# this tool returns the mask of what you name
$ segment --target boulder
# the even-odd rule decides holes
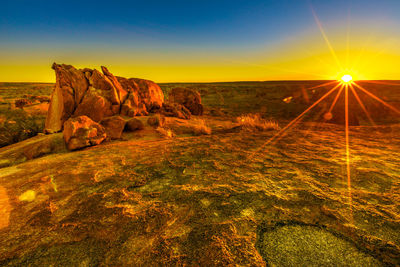
[[[163,105],[161,111],[162,114],[168,117],[175,117],[183,119],[190,119],[191,115],[190,111],[184,106],[180,104],[176,103],[163,103]]]
[[[77,106],[81,101],[88,87],[88,82],[83,72],[74,68],[73,66],[63,64],[61,65],[54,63],[52,67],[56,73],[56,81],[55,88],[52,93],[45,124],[45,132],[50,133],[57,132],[61,130],[65,121],[70,118]]]
[[[120,104],[124,102],[128,95],[128,91],[125,90],[119,82],[117,78],[110,72],[109,72],[107,68],[103,66],[101,66],[102,71],[103,73],[109,80],[113,85],[115,89],[115,91],[118,97],[119,103]]]
[[[160,87],[155,83],[151,81],[136,78],[132,78],[128,79],[121,77],[116,77],[124,89],[129,92],[127,99],[122,105],[121,110],[121,114],[129,116],[144,115],[148,115],[148,112],[157,110],[161,108],[164,101],[164,96],[162,91]]]
[[[69,150],[74,150],[86,147],[100,144],[107,136],[105,130],[103,126],[95,122],[86,116],[78,116],[80,117],[69,118],[64,124],[63,136]]]
[[[104,117],[111,116],[119,113],[120,107],[120,103],[119,95],[126,93],[119,84],[119,88],[117,89],[109,78],[97,70],[93,70],[92,72],[86,72],[85,76],[89,81],[89,87],[82,101],[78,106],[74,113],[74,116],[78,116],[85,115],[98,122]],[[119,91],[123,90],[123,92]]]
[[[169,96],[169,101],[183,105],[194,115],[202,115],[203,113],[203,106],[201,103],[201,98],[200,94],[196,91],[188,88],[174,88],[170,91]]]
[[[128,131],[133,131],[140,130],[144,129],[144,125],[142,121],[136,118],[132,118],[126,123],[125,128]]]
[[[156,114],[148,118],[147,123],[151,126],[155,127],[155,128],[159,127],[163,127],[165,124],[165,117],[163,115],[159,114]]]
[[[140,102],[144,103],[148,112],[159,109],[161,108],[164,101],[164,95],[161,89],[157,84],[152,81],[143,79],[135,78],[131,78],[130,81],[133,81],[138,85],[139,89]]]
[[[74,113],[74,116],[83,116],[81,115],[87,116],[96,122],[99,122],[105,117],[114,115],[112,111],[112,107],[111,103],[107,99],[102,96],[97,94],[93,89],[89,89],[84,98],[82,102],[77,108]]]
[[[121,135],[125,127],[126,122],[122,117],[118,116],[111,116],[113,117],[108,117],[103,119],[100,123],[105,129],[107,136],[108,139],[117,139],[121,138]]]

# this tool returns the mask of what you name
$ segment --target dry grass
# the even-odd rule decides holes
[[[278,130],[279,126],[277,122],[269,120],[266,120],[261,117],[260,114],[247,114],[237,117],[237,121],[239,125],[242,129],[249,130],[256,130],[263,131],[274,130]]]
[[[200,119],[195,122],[197,123],[193,125],[193,134],[196,135],[210,135],[211,133],[212,132],[210,127],[206,125],[205,121],[202,119]]]
[[[157,127],[156,130],[161,137],[168,138],[172,138],[174,137],[174,133],[169,129],[168,129],[161,127]]]

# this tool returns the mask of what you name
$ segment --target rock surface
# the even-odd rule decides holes
[[[202,115],[203,113],[203,106],[201,103],[201,98],[200,94],[196,91],[192,89],[187,88],[183,88],[177,87],[179,88],[174,88],[170,91],[168,101],[178,103],[183,105],[194,115]]]
[[[400,161],[398,126],[390,133],[376,134],[372,139],[370,129],[361,127],[352,139],[353,154],[363,158],[352,166],[352,200],[348,198],[342,126],[326,125],[322,130],[296,129],[282,141],[269,146],[250,157],[249,153],[263,146],[275,132],[256,133],[240,132],[232,134],[170,139],[156,142],[149,140],[117,142],[69,153],[41,157],[0,171],[1,214],[0,233],[0,266],[254,266],[263,266],[289,259],[296,263],[299,256],[292,249],[304,250],[309,255],[321,255],[320,267],[326,258],[333,259],[329,266],[340,266],[344,262],[369,263],[373,266],[395,266],[400,264],[400,223],[398,212],[400,176],[398,168]],[[295,227],[279,228],[279,223],[294,222]],[[331,257],[333,251],[347,251]],[[262,236],[264,240],[263,247],[257,245]],[[329,246],[316,246],[321,242]],[[388,164],[388,154],[392,155]]]
[[[125,128],[126,130],[131,131],[141,130],[144,129],[144,125],[142,121],[136,118],[133,118],[128,121],[127,122]]]
[[[121,135],[125,127],[126,121],[120,116],[111,116],[113,117],[108,117],[103,119],[100,123],[105,129],[107,135],[107,139],[117,139],[121,138]]]
[[[180,104],[176,103],[163,103],[162,110],[161,108],[161,113],[168,117],[176,117],[182,119],[190,119],[191,115],[191,112],[184,106]]]
[[[66,152],[65,142],[64,142],[62,133],[57,133],[50,135],[39,135],[34,137],[12,145],[0,148],[0,168],[17,164],[49,154],[56,153]]]
[[[135,78],[131,78],[130,80],[135,82],[138,86],[139,88],[139,92],[140,102],[144,103],[145,106],[148,112],[159,109],[162,107],[162,103],[164,102],[164,95],[162,91],[158,85],[152,81],[148,80]]]
[[[86,116],[79,116],[77,117],[68,119],[64,124],[63,136],[69,150],[74,150],[86,147],[100,144],[107,136],[105,130],[103,126],[95,122]]]
[[[151,81],[135,78],[128,79],[120,77],[115,77],[106,67],[102,66],[102,73],[95,69],[77,69],[72,66],[63,64],[61,65],[54,63],[53,68],[56,73],[56,84],[52,94],[45,125],[45,132],[50,133],[61,131],[64,123],[69,118],[83,115],[87,116],[96,122],[100,122],[103,118],[119,114],[129,116],[146,115],[151,111],[160,109],[164,100],[164,96],[162,91],[158,85]]]

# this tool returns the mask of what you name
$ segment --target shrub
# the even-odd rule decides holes
[[[249,130],[257,130],[262,131],[275,130],[279,129],[278,123],[274,121],[270,120],[266,120],[262,118],[259,114],[245,114],[247,115],[242,115],[237,118],[237,121],[239,125],[242,129]]]
[[[16,109],[14,110],[10,110],[2,114],[2,118],[0,124],[0,147],[2,147],[16,143],[37,135],[39,133],[43,132],[45,116],[35,116],[29,115],[24,111],[20,109]]]

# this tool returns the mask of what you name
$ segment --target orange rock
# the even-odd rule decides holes
[[[184,106],[180,104],[176,103],[163,103],[162,110],[161,112],[166,116],[171,117],[175,117],[183,119],[190,119],[191,115],[190,111]]]
[[[82,71],[76,69],[72,66],[63,64],[61,65],[54,63],[52,67],[56,73],[56,83],[55,88],[52,94],[45,125],[45,132],[50,133],[57,132],[61,130],[64,122],[71,116],[78,102],[79,104],[88,87],[88,83]]]
[[[200,94],[196,91],[188,88],[173,88],[169,94],[169,101],[172,102],[178,103],[185,106],[193,115],[202,115],[203,113],[203,107],[201,103],[201,98]]]
[[[122,86],[119,82],[117,78],[110,72],[109,72],[107,68],[103,66],[101,66],[103,73],[112,83],[115,89],[117,96],[118,94],[119,103],[123,103],[127,97],[128,95],[128,93]]]
[[[90,117],[93,121],[97,122],[101,121],[104,117],[113,115],[113,113],[111,109],[111,104],[108,100],[92,91],[93,90],[89,90],[85,96],[82,102],[77,108],[74,113],[74,116],[80,116],[84,115]]]
[[[111,116],[113,117],[108,117],[104,119],[100,122],[102,126],[104,126],[107,136],[107,138],[112,139],[117,139],[121,138],[121,135],[125,126],[126,122],[122,117],[118,116]]]
[[[157,84],[152,81],[141,79],[135,78],[131,78],[130,81],[133,81],[139,86],[139,90],[140,102],[144,103],[148,112],[161,108],[164,101],[164,95],[161,89]]]
[[[78,116],[80,117],[71,118],[67,120],[64,124],[63,136],[69,150],[74,150],[89,146],[98,145],[107,137],[104,127],[90,119],[89,117],[85,116]]]
[[[119,114],[133,117],[137,115],[147,115],[149,111],[160,109],[164,100],[164,96],[162,91],[158,85],[151,81],[139,79],[127,79],[120,77],[115,77],[106,67],[102,66],[103,73],[95,69],[77,69],[69,65],[59,65],[54,62],[53,67],[56,73],[56,85],[52,94],[45,125],[45,133],[52,133],[61,131],[65,121],[72,117],[83,116],[87,116],[96,122],[100,122],[103,118]]]

